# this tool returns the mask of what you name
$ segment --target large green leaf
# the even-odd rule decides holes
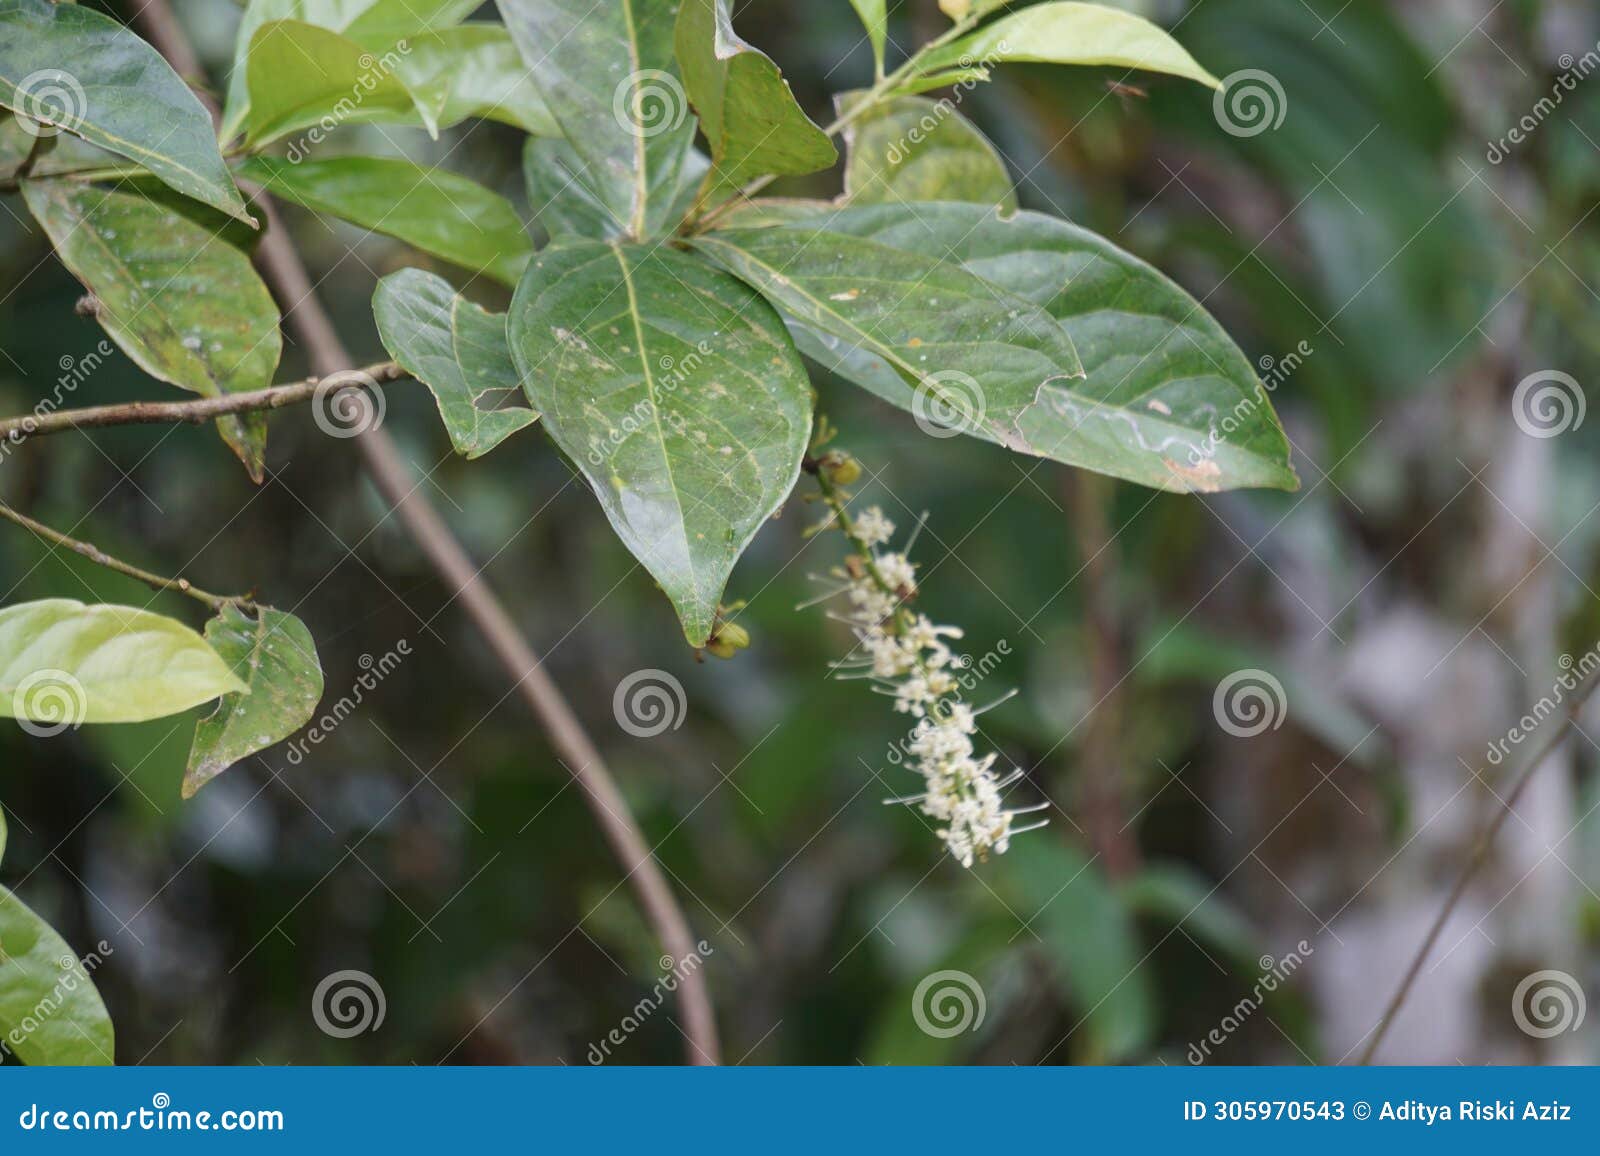
[[[218,149],[208,112],[157,51],[117,22],[91,8],[36,0],[0,0],[0,103],[40,124],[61,127],[99,146],[138,163],[175,190],[253,225]]]
[[[188,798],[231,765],[290,736],[310,719],[322,695],[324,679],[313,639],[304,624],[291,614],[266,607],[257,607],[255,617],[235,605],[228,605],[206,625],[205,639],[249,691],[222,696],[213,712],[198,722],[182,786],[183,798]]]
[[[1041,411],[1049,409],[1057,396],[1067,396],[1084,371],[1069,336],[1046,310],[970,272],[929,245],[914,253],[824,228],[809,221],[789,226],[729,229],[698,238],[696,244],[713,259],[749,283],[823,341],[809,341],[801,347],[826,362],[863,361],[876,373],[854,375],[846,364],[840,370],[891,401],[909,408],[930,432],[965,431],[1025,452],[1038,452],[1030,438]]]
[[[406,52],[397,72],[412,90],[435,102],[429,113],[439,128],[448,127],[470,117],[481,117],[512,125],[537,136],[556,137],[560,131],[543,100],[536,83],[503,25],[477,22],[435,32],[416,33],[406,36]]]
[[[1041,214],[1024,212],[1008,217],[982,206],[949,204],[847,208],[790,203],[762,209],[764,220],[791,219],[911,253],[935,252],[1046,310],[1072,338],[1088,376],[1082,381],[1054,382],[1034,403],[1026,391],[996,393],[980,373],[989,415],[1010,423],[1003,435],[991,425],[976,424],[965,431],[1028,452],[1164,489],[1205,491],[1253,486],[1293,489],[1298,483],[1289,463],[1289,446],[1269,400],[1246,357],[1202,306],[1161,273],[1093,233]],[[916,395],[884,362],[855,347],[807,341],[802,347],[894,404],[915,411]]]
[[[913,95],[885,100],[851,122],[846,131],[847,161],[844,178],[845,200],[853,204],[904,203],[930,201],[964,201],[1015,209],[1017,199],[1001,155],[980,131],[946,101],[937,102]],[[848,96],[840,104],[847,107]]]
[[[254,157],[239,169],[242,177],[262,183],[271,193],[386,234],[471,270],[483,272],[508,285],[515,283],[533,250],[517,212],[505,198],[467,178],[440,168],[424,169],[404,159],[348,156],[292,163],[280,158]]]
[[[776,313],[745,285],[691,256],[666,247],[575,241],[555,244],[536,255],[514,297],[509,323],[512,352],[526,390],[553,438],[585,474],[620,537],[661,585],[675,606],[690,644],[702,646],[712,632],[722,592],[734,564],[763,521],[781,505],[794,483],[809,435],[811,408],[806,372]]]
[[[837,159],[837,151],[827,135],[804,114],[774,61],[736,36],[726,0],[683,0],[676,25],[676,51],[689,98],[700,117],[701,126],[711,146],[716,185],[735,186],[762,174],[805,174],[830,167]]]
[[[370,52],[379,53],[395,46],[400,39],[428,31],[447,28],[461,21],[481,4],[481,0],[250,0],[236,31],[235,53],[221,124],[220,137],[229,141],[240,133],[249,114],[250,100],[247,83],[247,60],[254,35],[266,23],[279,20],[296,20],[340,33]]]
[[[850,0],[860,18],[867,33],[874,59],[875,73],[881,77],[884,70],[884,58],[887,35],[887,23],[886,0]]]
[[[1051,2],[1024,8],[983,27],[924,57],[923,72],[953,67],[988,66],[1009,61],[1108,66],[1160,72],[1191,79],[1218,89],[1221,83],[1197,63],[1187,51],[1163,30],[1141,17],[1110,7],[1089,3]]]
[[[459,295],[445,279],[418,269],[405,269],[380,280],[373,298],[373,313],[383,344],[395,361],[432,391],[455,451],[471,459],[483,456],[512,434],[537,420],[539,415],[527,407],[503,408],[503,403],[521,396],[520,380],[509,350],[505,315],[489,313]]]
[[[30,1065],[103,1066],[114,1064],[114,1031],[108,1013],[90,977],[91,963],[98,966],[99,953],[82,960],[60,935],[7,888],[0,886],[0,1041],[23,1062]]]
[[[281,352],[278,308],[245,253],[230,242],[224,219],[201,207],[127,184],[111,189],[64,181],[23,182],[23,194],[30,211],[49,236],[61,260],[98,300],[97,318],[117,345],[150,375],[206,397],[264,388],[271,383]],[[267,426],[264,413],[219,419],[218,430],[257,481],[262,477]]]
[[[0,717],[23,719],[51,729],[88,723],[138,722],[173,715],[225,694],[249,690],[196,632],[172,619],[133,607],[84,604],[73,600],[54,599],[0,608]]]
[[[551,237],[569,235],[593,239],[621,238],[626,231],[586,180],[584,163],[566,139],[529,138],[524,147],[524,171],[529,201],[536,218]],[[683,160],[679,185],[663,216],[666,221],[680,221],[692,207],[702,180],[710,170],[710,159],[696,148]]]
[[[677,0],[497,0],[505,22],[556,121],[570,144],[587,188],[614,220],[620,233],[641,239],[675,224],[669,215],[696,129],[673,57],[673,32]]]
[[[299,21],[283,20],[263,24],[252,37],[245,66],[249,105],[242,127],[248,144],[261,145],[305,130],[328,131],[342,124],[408,121],[419,115],[432,135],[437,133],[432,111],[442,105],[449,78],[437,79],[432,90],[414,92],[399,75],[405,53],[396,47],[377,54],[335,31]],[[293,150],[297,155],[314,142],[309,132],[304,146],[297,141]]]

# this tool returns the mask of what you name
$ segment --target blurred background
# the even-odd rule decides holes
[[[1016,800],[1049,799],[1051,823],[970,872],[947,858],[919,815],[880,802],[917,784],[887,757],[906,721],[863,685],[826,677],[851,640],[812,600],[841,551],[836,536],[801,537],[814,512],[797,501],[760,535],[730,585],[755,644],[734,661],[695,663],[667,605],[536,427],[475,464],[454,457],[423,390],[391,387],[387,423],[598,740],[708,952],[705,964],[729,1063],[1338,1063],[1356,1054],[1533,742],[1492,750],[1600,639],[1600,421],[1582,422],[1583,387],[1600,378],[1600,10],[1586,0],[1152,0],[1124,5],[1164,24],[1218,77],[1259,69],[1273,124],[1241,132],[1201,87],[1165,78],[1010,65],[960,104],[1003,150],[1025,206],[1070,218],[1158,265],[1205,302],[1260,368],[1295,446],[1300,492],[1165,496],[966,440],[929,438],[904,414],[818,372],[822,405],[878,481],[861,493],[906,527],[921,516],[922,609],[967,631],[964,650],[1003,655],[973,701],[1019,692],[981,720],[1003,759],[1029,772]],[[0,726],[0,797],[12,822],[2,877],[82,951],[104,938],[113,950],[97,973],[125,1063],[584,1063],[614,1029],[608,1063],[679,1063],[685,1050],[675,1002],[638,1014],[664,973],[653,942],[589,813],[504,677],[360,472],[350,444],[322,436],[306,411],[274,415],[267,484],[256,489],[208,429],[130,428],[40,440],[0,463],[5,500],[127,559],[225,590],[252,588],[307,621],[323,654],[329,705],[360,692],[360,707],[321,744],[254,757],[184,803],[177,792],[194,719],[80,731],[44,742]],[[1600,990],[1600,719],[1592,715],[1537,774],[1443,934],[1379,1060],[1440,1063],[1593,1062],[1600,1015],[1538,1018],[1539,972],[1561,972],[1569,1006]],[[26,413],[101,337],[17,197],[0,198],[0,414]],[[740,34],[777,58],[812,115],[825,121],[832,93],[870,82],[871,58],[847,0],[792,4],[736,4]],[[430,260],[379,237],[288,207],[284,213],[355,355],[380,360],[368,299],[377,276]],[[420,132],[345,127],[323,148],[405,151],[522,196],[518,133],[472,123],[431,144]],[[59,595],[146,604],[149,592],[10,530],[0,535],[0,582],[7,602]],[[620,681],[647,667],[671,672],[687,693],[682,727],[645,740],[622,731],[611,706]],[[386,998],[382,1026],[348,1039],[318,1030],[312,995],[326,975],[351,968],[374,976]],[[116,353],[77,386],[71,405],[174,395]],[[238,9],[197,0],[177,6],[215,77],[226,69]],[[946,26],[933,0],[891,2],[893,43],[918,44]],[[356,680],[403,641],[410,654],[370,693]],[[1265,716],[1230,715],[1249,676]],[[832,196],[836,174],[777,190]],[[1554,387],[1566,412],[1529,404]],[[305,372],[291,347],[280,379]],[[180,598],[153,607],[193,619]]]

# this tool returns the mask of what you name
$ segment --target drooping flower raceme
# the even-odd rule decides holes
[[[827,524],[839,526],[856,551],[834,575],[845,582],[839,591],[849,602],[844,616],[859,642],[860,654],[837,665],[843,677],[867,677],[894,700],[894,709],[915,718],[906,749],[925,784],[923,793],[887,803],[920,803],[921,811],[941,824],[936,833],[964,866],[1007,850],[1012,835],[1028,828],[1013,827],[1014,817],[1044,806],[1009,810],[1002,805],[1001,791],[1022,777],[1020,769],[1000,779],[994,772],[997,753],[976,754],[977,712],[960,699],[959,663],[948,642],[963,637],[958,627],[938,625],[906,605],[917,593],[916,568],[905,553],[886,550],[896,528],[876,505],[852,517],[836,484],[830,481],[825,463],[817,472],[832,515]]]

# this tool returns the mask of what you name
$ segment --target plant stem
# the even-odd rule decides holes
[[[314,399],[327,377],[312,377],[299,382],[281,384],[255,391],[180,402],[143,401],[34,414],[0,420],[0,442],[16,446],[33,437],[69,430],[135,424],[203,423],[232,414],[277,409]],[[351,378],[363,377],[375,384],[397,380],[407,375],[394,362],[381,362],[350,373]],[[366,381],[352,380],[335,388],[361,388]]]
[[[384,430],[375,427],[355,438],[370,477],[449,588],[545,730],[550,743],[583,791],[587,804],[624,869],[626,878],[666,953],[679,962],[699,954],[687,922],[653,854],[597,748],[518,627],[424,493],[397,446]],[[258,197],[266,228],[255,261],[284,311],[286,321],[305,348],[314,372],[327,377],[352,363],[269,196]],[[715,1021],[702,967],[682,969],[679,988],[689,1063],[699,1065],[721,1062]],[[167,0],[141,0],[135,18],[150,40],[181,75],[202,76],[193,51]]]
[[[1600,677],[1591,677],[1590,681],[1579,688],[1574,698],[1570,700],[1566,714],[1560,726],[1551,731],[1535,749],[1493,818],[1481,834],[1418,951],[1403,976],[1357,1062],[1362,1067],[1371,1063],[1377,1050],[1419,977],[1422,968],[1435,946],[1446,924],[1465,893],[1470,881],[1487,860],[1494,842],[1538,768],[1573,728],[1579,711],[1600,683]]]
[[[28,530],[45,541],[71,550],[97,564],[160,590],[182,593],[203,603],[216,612],[230,605],[249,606],[252,601],[245,597],[216,595],[194,586],[184,578],[167,578],[116,559],[89,543],[75,539],[25,515],[0,502],[0,517]]]

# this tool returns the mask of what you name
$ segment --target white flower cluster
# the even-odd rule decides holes
[[[963,637],[959,628],[934,624],[926,616],[909,610],[904,604],[916,591],[915,568],[904,553],[884,551],[896,528],[875,505],[845,523],[847,531],[868,554],[851,558],[849,568],[842,572],[850,608],[847,616],[864,653],[856,665],[894,699],[896,710],[916,717],[908,748],[915,769],[926,779],[926,793],[890,803],[920,802],[922,811],[943,824],[937,833],[962,865],[1008,850],[1016,813],[1002,808],[1001,791],[1022,776],[1019,770],[1001,780],[994,775],[995,752],[975,758],[976,713],[959,698],[960,683],[952,672],[956,659],[945,640]]]

